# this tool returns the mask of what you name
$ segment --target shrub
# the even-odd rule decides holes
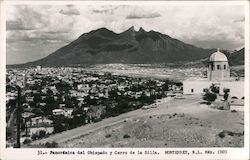
[[[209,92],[209,90],[210,89],[206,88],[204,90],[205,94],[207,92]]]
[[[46,131],[42,130],[40,130],[39,133],[38,138],[42,138],[46,136]]]
[[[227,100],[229,95],[226,91],[223,96],[224,100]]]
[[[217,97],[217,95],[213,93],[209,92],[208,92],[204,94],[203,99],[204,100],[211,102],[215,101],[215,100]]]
[[[224,93],[228,93],[230,90],[228,88],[224,88],[223,91]]]
[[[224,110],[224,107],[223,106],[219,106],[218,109],[220,110]]]
[[[23,144],[27,144],[31,143],[31,139],[26,138],[23,142]]]
[[[46,148],[57,148],[58,147],[58,143],[53,141],[54,142],[49,143],[51,142],[46,142],[45,145]]]
[[[234,136],[234,133],[232,132],[228,132],[228,135],[233,136]]]
[[[213,84],[210,88],[213,93],[219,93],[219,87],[217,87]]]
[[[122,137],[125,138],[130,138],[130,135],[126,134]]]
[[[32,134],[31,139],[34,140],[38,139],[39,135],[38,137],[38,134]]]
[[[224,138],[225,136],[225,135],[224,131],[221,132],[217,135],[221,138]]]
[[[111,134],[109,134],[105,135],[106,138],[110,138],[111,136]]]
[[[211,102],[207,101],[203,101],[199,103],[202,104],[211,105]]]
[[[235,110],[231,110],[231,112],[238,112]]]

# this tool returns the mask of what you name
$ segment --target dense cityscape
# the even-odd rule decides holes
[[[7,145],[15,147],[16,137],[16,126],[15,115],[18,95],[17,90],[19,86],[21,89],[19,104],[21,109],[21,118],[20,122],[21,134],[21,142],[26,145],[32,141],[46,137],[53,134],[72,129],[85,124],[98,122],[105,118],[117,116],[126,112],[141,108],[144,106],[151,105],[158,99],[173,95],[173,93],[182,93],[182,83],[170,80],[161,80],[153,78],[147,78],[131,77],[107,72],[95,71],[87,71],[82,68],[72,68],[68,67],[54,68],[41,68],[39,65],[37,68],[23,69],[8,69],[6,79],[6,105],[7,139]]]

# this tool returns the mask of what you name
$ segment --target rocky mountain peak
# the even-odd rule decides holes
[[[152,31],[146,32],[142,27],[136,32],[133,26],[123,32],[118,34],[111,31],[106,28],[102,28],[86,33],[82,34],[78,39],[63,47],[46,57],[42,59],[32,62],[31,62],[26,65],[48,65],[52,66],[61,65],[88,64],[96,64],[119,63],[125,63],[129,64],[138,63],[142,64],[149,63],[175,63],[183,61],[189,62],[205,58],[210,56],[213,52],[212,50],[199,48],[189,44],[186,44],[178,40],[174,39],[167,35],[163,34],[159,32]]]

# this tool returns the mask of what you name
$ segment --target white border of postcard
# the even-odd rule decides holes
[[[124,159],[141,159],[145,160],[150,159],[217,159],[249,160],[249,106],[249,82],[249,1],[0,1],[1,5],[0,9],[1,13],[0,36],[1,40],[0,68],[1,73],[0,80],[0,102],[1,106],[0,109],[1,127],[0,131],[1,145],[0,159],[6,160],[19,159],[29,160],[34,159],[38,160],[43,159],[67,159],[71,160],[76,159],[107,159],[111,160]],[[244,134],[245,132],[244,141],[244,148],[171,148],[54,148],[26,148],[16,149],[10,148],[6,148],[5,134],[5,93],[6,53],[6,27],[5,6],[8,5],[69,5],[67,4],[75,5],[148,5],[197,5],[201,4],[218,5],[245,5],[245,89],[245,110],[244,118],[245,122]],[[84,151],[86,153],[89,151],[104,151],[108,153],[107,155],[95,155],[67,154],[53,155],[49,154],[45,155],[38,155],[38,152],[49,152],[52,151],[74,151],[75,153]],[[179,154],[182,151],[187,151],[191,153],[193,151],[201,151],[199,152],[211,151],[216,154],[191,155]],[[152,155],[138,154],[138,151],[156,151],[160,153],[160,155],[150,154]],[[174,154],[165,154],[165,151],[178,151]],[[129,154],[114,154],[116,152],[115,151],[126,152]],[[113,155],[110,156],[110,151]]]

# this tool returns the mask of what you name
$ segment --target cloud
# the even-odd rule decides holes
[[[127,18],[125,19],[136,19],[151,18],[156,18],[161,16],[162,15],[157,12],[143,11],[138,11],[140,12],[135,12],[131,13],[125,17]]]
[[[243,18],[235,19],[233,22],[237,23],[240,22],[245,22],[245,17],[241,17]]]
[[[131,26],[135,26],[136,31],[141,27],[147,31],[154,30],[191,44],[205,48],[217,48],[234,49],[244,45],[244,19],[244,7],[240,6],[207,6],[203,5],[199,6],[179,6],[155,5],[154,7],[145,5],[82,5],[72,6],[50,5],[9,5],[7,9],[6,19],[7,31],[7,35],[8,55],[7,59],[12,60],[16,59],[14,63],[18,63],[17,56],[24,62],[26,59],[16,55],[23,53],[29,52],[30,61],[34,56],[34,60],[39,51],[43,56],[48,54],[52,51],[74,40],[82,34],[103,27],[105,27],[117,33],[121,33]],[[47,50],[46,45],[51,46],[51,50]]]
[[[7,15],[6,27],[7,33],[7,39],[6,39],[8,43],[17,43],[21,41],[24,42],[31,43],[39,41],[55,40],[60,41],[64,43],[72,40],[72,36],[70,32],[71,32],[73,27],[76,20],[75,17],[68,16],[64,16],[58,12],[62,9],[62,6],[50,7],[52,6],[30,6],[26,5],[24,6],[16,6],[9,9]],[[63,6],[64,8],[68,8],[68,6]]]
[[[42,23],[43,19],[42,15],[36,11],[31,7],[24,5],[19,5],[21,6],[16,6],[14,10],[15,12],[10,13],[10,17],[6,22],[6,29],[9,30],[28,30],[37,29],[43,27],[45,24]]]
[[[92,11],[92,13],[97,14],[108,14],[113,15],[115,10],[116,10],[120,7],[116,6],[111,6],[107,5],[109,6],[105,6],[95,7]]]
[[[70,33],[59,33],[57,32],[53,33],[49,32],[31,31],[23,32],[25,31],[21,31],[17,32],[8,32],[7,35],[7,43],[14,43],[25,42],[32,43],[45,41],[49,42],[50,41],[55,41],[59,42],[68,43],[72,41],[73,40],[70,35]]]
[[[98,13],[103,14],[101,13],[109,14],[113,14],[113,10],[107,10],[109,9],[103,10],[99,10],[95,9],[91,11],[94,13],[100,14]]]
[[[64,15],[80,15],[80,14],[79,10],[74,7],[74,6],[69,5],[67,6],[63,9],[62,9],[58,12]]]
[[[16,21],[8,20],[10,21],[6,21],[6,30],[31,30],[36,28],[32,26],[25,26],[21,20]]]

